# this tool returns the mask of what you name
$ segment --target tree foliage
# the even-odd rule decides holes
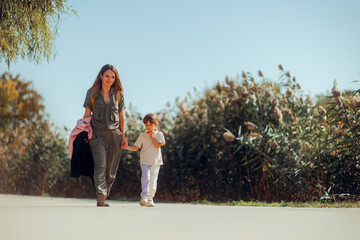
[[[19,79],[19,74],[15,77],[8,73],[4,73],[0,78],[0,129],[5,132],[16,133],[23,124],[29,124],[26,122],[34,122],[38,121],[43,124],[44,112],[44,106],[42,102],[42,97],[35,90],[31,88],[31,82],[24,82]]]
[[[69,163],[66,140],[63,138],[64,134],[59,130],[54,129],[46,119],[41,95],[31,88],[31,83],[27,82],[21,81],[18,76],[14,77],[10,74],[2,74],[0,81],[0,156],[0,193],[40,194],[49,193],[58,181],[69,178]]]
[[[5,60],[15,62],[19,58],[26,59],[38,63],[44,60],[48,61],[53,57],[55,52],[54,47],[54,41],[58,31],[58,25],[61,20],[61,14],[65,14],[71,12],[75,13],[70,7],[66,5],[66,0],[49,0],[45,1],[41,0],[10,0],[12,1],[0,0],[0,60]]]

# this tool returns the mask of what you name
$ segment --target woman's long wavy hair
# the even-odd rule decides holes
[[[110,89],[110,93],[112,93],[115,89],[115,91],[119,90],[122,92],[124,92],[122,84],[117,70],[114,66],[110,64],[107,64],[103,66],[97,76],[95,81],[90,89],[92,93],[92,95],[95,99],[99,95],[102,89],[102,81],[100,77],[100,75],[102,75],[108,70],[112,70],[115,74],[115,80]]]

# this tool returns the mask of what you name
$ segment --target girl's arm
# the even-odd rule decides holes
[[[126,148],[128,145],[128,143],[125,137],[125,123],[124,110],[122,110],[119,114],[119,119],[120,131],[122,134],[121,139],[122,137],[121,146],[122,148]]]
[[[136,146],[127,146],[125,147],[124,148],[124,149],[132,151],[136,151],[141,148],[138,147]]]
[[[156,149],[158,149],[162,146],[166,144],[165,143],[159,142],[156,141],[153,136],[153,134],[155,133],[151,132],[149,133],[148,134],[149,138],[150,137],[152,143]]]

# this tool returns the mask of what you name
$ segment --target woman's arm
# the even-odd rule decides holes
[[[119,118],[120,132],[122,133],[122,137],[121,146],[122,148],[126,148],[128,145],[128,143],[125,136],[125,123],[124,110],[122,110],[119,114]]]
[[[91,115],[91,110],[87,107],[86,106],[85,112],[83,118],[90,117]]]

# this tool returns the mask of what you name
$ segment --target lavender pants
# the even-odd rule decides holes
[[[157,181],[160,168],[160,165],[153,165],[141,164],[141,169],[142,173],[141,180],[142,189],[141,196],[145,195],[150,199],[151,199],[155,196],[157,185]]]

